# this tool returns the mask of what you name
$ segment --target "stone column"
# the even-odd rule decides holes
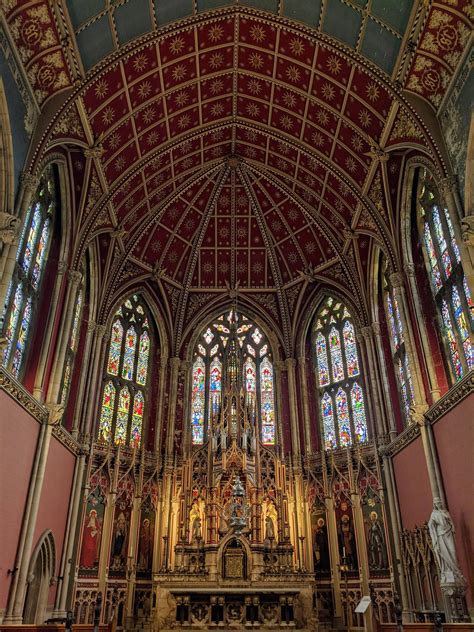
[[[78,530],[78,518],[80,514],[81,501],[82,497],[82,489],[85,467],[85,453],[81,452],[76,459],[72,489],[70,501],[62,555],[59,573],[58,585],[55,605],[55,609],[53,613],[53,617],[65,617],[67,608],[67,599],[68,591],[74,579],[74,575],[73,552],[76,541]]]
[[[398,305],[403,334],[404,342],[412,379],[414,394],[413,406],[424,406],[426,411],[427,405],[418,357],[415,351],[414,339],[410,316],[408,311],[405,290],[403,283],[403,276],[400,272],[395,272],[390,275],[390,282],[393,288],[393,293]]]
[[[183,376],[183,425],[181,439],[181,449],[184,456],[189,454],[191,449],[191,431],[190,416],[191,418],[190,409],[190,398],[192,374],[192,362],[188,360],[183,360],[181,363],[181,372]]]
[[[154,446],[155,454],[161,454],[161,440],[163,424],[164,421],[163,416],[165,391],[167,376],[167,370],[168,362],[167,358],[161,358],[159,366],[159,390],[155,424],[155,437]]]
[[[373,322],[372,326],[374,341],[374,348],[378,358],[378,364],[380,368],[381,386],[380,398],[385,404],[383,409],[388,423],[386,424],[390,441],[394,440],[397,435],[397,431],[393,412],[393,408],[387,398],[390,398],[390,388],[388,379],[386,362],[384,352],[380,326],[379,322]]]
[[[274,361],[275,377],[275,413],[276,411],[275,420],[276,425],[275,442],[275,446],[280,446],[282,455],[284,452],[284,445],[282,423],[283,425],[282,412],[282,381],[281,376],[282,372],[286,370],[286,366],[284,362],[280,360]]]
[[[288,391],[290,415],[291,436],[292,446],[292,451],[294,462],[299,463],[301,462],[301,454],[299,428],[299,422],[297,405],[296,384],[295,370],[296,366],[296,360],[293,358],[287,358],[285,362],[288,376]]]
[[[91,360],[92,362],[91,354],[92,342],[97,325],[93,320],[88,320],[83,355],[77,394],[77,402],[85,402],[85,390],[90,378]],[[77,440],[78,438],[81,419],[84,415],[84,410],[76,405],[74,412],[74,417],[71,432],[72,436]]]
[[[179,375],[179,371],[181,360],[179,357],[172,357],[170,361],[171,368],[170,385],[168,419],[166,442],[166,453],[168,458],[173,458],[174,446],[174,436],[177,392]]]
[[[339,549],[336,518],[333,496],[327,495],[325,499],[328,531],[328,539],[330,555],[331,578],[333,587],[334,601],[334,613],[335,621],[342,625],[343,615],[341,588],[341,580],[339,567],[340,563]]]
[[[140,528],[140,519],[142,496],[142,480],[136,492],[133,501],[130,525],[130,536],[128,545],[127,568],[127,588],[125,612],[127,621],[131,623],[133,614],[133,599],[135,591],[139,532]],[[141,467],[143,476],[143,470],[144,464],[142,460]]]
[[[102,539],[100,545],[100,550],[98,572],[98,590],[103,594],[103,604],[105,604],[105,591],[108,579],[108,573],[111,545],[114,517],[117,494],[117,489],[119,478],[119,472],[121,456],[121,449],[119,445],[116,452],[114,469],[111,478],[111,486],[108,492],[102,529]]]
[[[302,403],[304,427],[305,445],[305,453],[309,455],[312,451],[311,436],[311,419],[309,405],[309,398],[311,395],[308,390],[307,373],[307,361],[304,355],[298,358],[299,373],[300,377],[300,392]]]
[[[369,378],[367,385],[372,396],[368,398],[368,402],[371,402],[374,430],[377,436],[382,437],[386,434],[387,430],[381,406],[380,397],[378,373],[376,372],[377,360],[374,348],[374,332],[372,326],[361,328],[361,335],[358,340],[364,345],[366,353],[368,374]]]
[[[411,614],[409,608],[409,601],[404,569],[402,559],[402,554],[399,535],[402,530],[402,525],[399,507],[392,461],[384,451],[381,451],[383,458],[383,467],[385,475],[384,478],[389,509],[389,513],[392,536],[391,543],[393,543],[395,558],[393,561],[393,569],[399,584],[401,601],[403,609],[403,622],[409,622],[411,618]]]
[[[94,335],[94,339],[92,343],[92,351],[89,371],[90,377],[87,390],[88,394],[85,407],[85,413],[83,419],[82,431],[88,438],[94,433],[94,417],[96,414],[97,402],[101,395],[100,382],[100,372],[103,362],[103,353],[106,341],[104,339],[106,331],[105,325],[95,325]]]
[[[56,350],[53,373],[52,373],[48,390],[48,401],[52,403],[58,402],[60,395],[60,390],[66,357],[67,350],[69,346],[70,339],[77,298],[77,292],[79,284],[82,278],[82,274],[78,270],[67,271],[68,285],[64,305],[63,319],[60,327]]]
[[[441,397],[441,392],[439,386],[431,352],[425,320],[420,300],[418,300],[419,295],[416,281],[415,266],[412,262],[405,265],[405,272],[407,277],[412,299],[412,303],[415,313],[417,327],[422,343],[425,363],[428,373],[430,384],[430,392],[434,403]]]

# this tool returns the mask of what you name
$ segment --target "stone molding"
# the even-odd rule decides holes
[[[39,403],[5,368],[0,367],[0,389],[4,391],[32,416],[35,419],[40,423],[48,423],[49,412],[48,409]]]
[[[63,426],[59,425],[55,425],[52,430],[53,436],[65,447],[76,456],[80,454],[81,450],[79,443],[75,440]]]

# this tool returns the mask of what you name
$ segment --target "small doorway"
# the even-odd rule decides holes
[[[232,539],[225,548],[223,559],[223,577],[226,579],[247,579],[247,564],[246,553],[240,540],[236,539]]]
[[[31,558],[27,581],[28,583],[23,614],[23,624],[41,624],[45,622],[47,610],[49,591],[55,568],[55,550],[54,539],[51,531],[46,531],[40,539]]]

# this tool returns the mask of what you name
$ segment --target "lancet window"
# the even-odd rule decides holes
[[[191,407],[191,429],[193,445],[202,445],[209,437],[211,430],[219,423],[224,395],[231,391],[238,397],[242,396],[248,417],[258,424],[262,443],[268,445],[274,445],[275,439],[274,371],[269,343],[261,330],[247,317],[233,310],[219,317],[207,327],[196,345],[192,370]]]
[[[354,327],[351,315],[343,303],[329,296],[324,302],[317,316],[314,331],[314,339],[323,441],[325,449],[333,449],[368,440],[365,400],[362,383],[362,370],[358,353]]]
[[[26,214],[17,250],[15,268],[7,294],[5,306],[4,335],[6,339],[6,345],[3,355],[3,365],[10,369],[17,378],[23,366],[32,322],[36,309],[49,251],[56,209],[59,203],[59,190],[57,168],[51,164],[43,172],[38,187]]]
[[[474,308],[471,294],[463,271],[459,249],[448,209],[440,201],[438,191],[432,177],[427,170],[420,170],[417,192],[418,199],[419,225],[432,292],[437,306],[443,338],[453,375],[459,381],[474,365],[474,349],[471,341],[473,312]]]
[[[150,327],[142,299],[137,295],[132,295],[115,313],[112,325],[105,372],[99,421],[99,440],[120,445],[140,446],[142,440],[149,379],[149,362],[151,343]]]
[[[400,396],[402,412],[407,423],[409,419],[410,408],[414,399],[414,394],[413,385],[408,356],[406,352],[405,341],[405,333],[400,315],[400,308],[396,297],[386,273],[383,279],[383,298],[389,332],[391,350]]]

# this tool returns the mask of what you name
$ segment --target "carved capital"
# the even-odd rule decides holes
[[[103,338],[105,334],[107,329],[105,325],[101,324],[97,324],[95,328],[95,334],[97,339],[101,339]]]
[[[413,404],[410,408],[410,413],[409,415],[411,423],[413,423],[421,427],[427,425],[427,419],[424,413],[428,410],[426,405],[419,405]]]
[[[280,360],[278,360],[273,362],[276,371],[281,372],[286,371],[286,369],[287,367],[285,362]]]
[[[105,150],[101,142],[96,142],[90,147],[86,149],[84,149],[84,154],[85,158],[100,159],[104,153]]]
[[[20,226],[20,219],[8,213],[4,212],[0,212],[0,241],[6,244],[12,244],[17,240],[18,233]]]
[[[57,274],[62,275],[66,273],[67,271],[67,262],[63,260],[60,260],[57,265]]]
[[[403,287],[403,274],[400,272],[395,272],[391,274],[390,274],[389,278],[391,284],[394,289],[401,288]]]
[[[296,359],[294,358],[286,358],[285,363],[288,371],[291,367],[292,370],[294,370],[296,366]]]
[[[89,320],[87,324],[87,333],[93,334],[95,332],[97,325],[95,321]]]
[[[353,230],[349,226],[345,226],[342,231],[342,232],[344,239],[349,240],[353,240],[358,239],[359,235]]]
[[[170,365],[173,369],[178,370],[181,364],[181,358],[177,357],[171,357],[169,360]]]
[[[367,340],[371,338],[373,334],[373,331],[372,326],[365,326],[361,328],[360,329],[360,333],[362,337],[363,338]]]
[[[152,279],[156,281],[160,280],[166,276],[167,271],[166,267],[162,268],[160,267],[158,261],[153,268],[151,274]]]
[[[68,281],[73,285],[78,285],[80,282],[82,278],[82,273],[76,270],[69,270],[67,274]]]
[[[182,360],[180,366],[180,370],[184,373],[185,373],[191,370],[192,366],[192,362],[188,360]]]
[[[111,231],[111,236],[114,238],[121,238],[125,237],[128,233],[128,232],[120,223],[116,228]]]
[[[461,220],[461,229],[462,237],[463,241],[467,246],[474,247],[474,215],[470,215],[465,217]]]
[[[374,143],[372,143],[369,151],[366,155],[370,157],[374,160],[381,163],[383,162],[387,162],[389,158],[388,152],[384,151],[381,147]]]
[[[416,271],[415,264],[413,263],[406,263],[404,267],[405,272],[407,275],[407,276],[411,277],[415,276],[415,269]]]
[[[305,281],[309,283],[312,283],[316,281],[316,278],[313,267],[310,265],[299,271],[299,274],[301,278]]]
[[[457,187],[457,177],[454,175],[442,179],[438,181],[439,190],[444,200],[448,194],[452,194],[456,191]]]
[[[372,329],[375,336],[380,336],[381,334],[381,328],[380,323],[375,321],[375,322],[372,323]]]
[[[47,404],[46,406],[49,412],[48,417],[48,425],[58,425],[61,421],[64,414],[64,405],[52,403],[53,404]]]
[[[36,191],[40,181],[39,177],[28,172],[22,172],[20,180],[25,190],[32,192]]]

